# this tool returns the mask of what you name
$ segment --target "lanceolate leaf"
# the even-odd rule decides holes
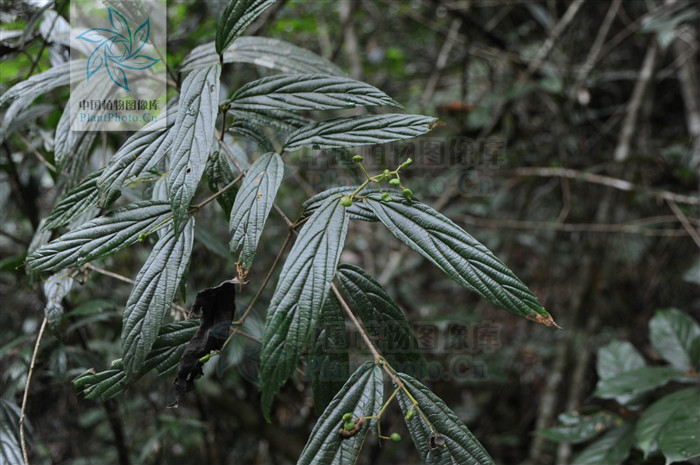
[[[281,40],[262,37],[251,37],[241,36],[223,54],[223,63],[240,62],[249,63],[254,65],[277,70],[286,73],[306,74],[317,73],[345,76],[344,72],[334,64],[312,52]],[[191,69],[200,66],[219,63],[219,55],[216,51],[215,44],[211,42],[197,47],[184,59],[182,66],[183,70]]]
[[[76,186],[65,195],[54,208],[42,227],[43,230],[48,230],[55,229],[69,223],[91,207],[96,203],[98,195],[98,179],[104,170],[97,170],[86,177]]]
[[[316,149],[323,149],[381,144],[393,141],[417,137],[430,131],[436,118],[419,115],[389,114],[375,115],[340,118],[317,123],[313,123],[296,131],[290,135],[284,144],[284,151],[293,151],[305,147],[310,147]]]
[[[345,239],[348,226],[348,216],[338,199],[331,198],[326,201],[303,226],[282,270],[279,281],[268,309],[262,347],[260,374],[263,413],[269,420],[269,413],[274,395],[294,372],[301,354],[314,331],[317,319],[327,297]]]
[[[384,93],[370,85],[350,78],[319,74],[283,74],[267,77],[251,82],[236,91],[231,100],[233,106],[240,109],[254,109],[321,110],[348,108],[358,106],[375,106],[388,105],[400,107],[400,105]]]
[[[222,188],[232,182],[236,177],[238,170],[226,154],[222,151],[216,151],[208,158],[205,170],[209,189],[212,193],[216,193]],[[239,188],[237,185],[215,198],[224,211],[228,221]],[[224,247],[226,258],[230,258],[228,248]]]
[[[279,130],[284,134],[310,124],[313,120],[302,116],[292,111],[279,109],[280,110],[261,110],[243,109],[239,110],[234,107],[228,112],[238,121],[250,121],[263,127],[268,127]]]
[[[20,408],[5,398],[0,398],[0,461],[4,464],[19,464],[24,463],[20,442],[19,419],[21,414]],[[29,430],[28,425],[25,427]]]
[[[585,449],[576,457],[572,463],[576,465],[587,465],[618,464],[623,463],[628,456],[633,442],[634,426],[633,422],[626,422],[605,434],[603,437],[592,444]]]
[[[144,265],[137,275],[135,284],[127,303],[124,313],[121,339],[126,379],[130,381],[141,369],[158,335],[165,315],[169,309],[176,294],[178,285],[189,262],[194,235],[194,219],[190,219],[178,235],[173,227],[169,227],[167,232],[160,237]]]
[[[199,320],[188,320],[163,325],[142,367],[132,381],[144,375],[149,371],[155,368],[160,376],[168,376],[175,370],[187,344],[198,329]],[[108,370],[98,373],[91,369],[74,379],[72,384],[81,389],[86,398],[107,400],[120,394],[126,386],[123,382],[125,378],[122,360],[118,358]]]
[[[338,301],[333,293],[329,293],[319,318],[318,324],[315,335],[312,340],[311,351],[307,361],[307,369],[311,374],[314,399],[314,409],[317,415],[321,415],[333,398],[346,382],[349,376],[349,357],[345,334],[345,324]]]
[[[36,271],[44,271],[59,270],[64,268],[81,266],[88,262],[117,252],[139,240],[139,235],[149,233],[155,230],[165,222],[171,215],[169,204],[162,202],[148,201],[139,202],[122,207],[93,220],[47,244],[42,246],[30,254],[27,259],[28,267]]]
[[[195,69],[185,79],[182,86],[177,118],[172,130],[174,134],[168,185],[169,194],[176,225],[185,215],[205,168],[207,157],[209,156],[214,135],[214,128],[218,108],[220,65],[214,65]]]
[[[156,165],[163,157],[171,147],[174,134],[170,129],[175,121],[174,112],[162,115],[162,119],[150,123],[130,137],[110,160],[98,182],[99,197],[98,201],[101,206],[125,184]]]
[[[33,76],[16,84],[0,97],[0,106],[10,102],[9,107],[3,117],[3,125],[7,125],[12,121],[39,96],[61,86],[68,85],[71,81],[75,82],[85,77],[85,60],[78,60],[71,62],[66,62],[53,67],[42,73]],[[70,69],[74,70],[72,76]]]
[[[454,412],[447,407],[443,401],[417,380],[405,374],[399,373],[398,376],[408,391],[418,403],[418,407],[414,406],[408,396],[401,389],[397,396],[404,417],[409,410],[414,410],[414,415],[405,421],[417,450],[423,462],[430,465],[492,465],[494,461]],[[417,407],[421,410],[433,427],[432,431],[421,415],[416,411]]]
[[[700,326],[691,317],[677,309],[658,310],[649,323],[651,343],[660,355],[675,367],[686,372],[691,368],[698,370],[700,362]]]
[[[700,455],[700,392],[697,387],[691,387],[668,395],[651,405],[642,415],[637,424],[635,432],[635,439],[638,446],[645,453],[645,459],[650,453],[660,450],[666,457],[666,463],[681,461]]]
[[[232,236],[230,245],[233,254],[241,247],[239,261],[246,270],[251,268],[258,242],[282,180],[284,169],[283,161],[279,155],[271,152],[260,157],[250,168],[244,179],[232,209],[229,229]]]
[[[412,200],[386,202],[380,201],[377,194],[371,194],[367,200],[367,204],[383,224],[400,240],[412,249],[425,257],[458,283],[482,296],[492,303],[520,316],[548,325],[556,324],[529,289],[489,250],[456,224],[427,205]]]
[[[383,401],[383,381],[381,367],[371,362],[364,362],[355,372],[336,395],[318,420],[296,465],[309,465],[314,464],[335,465],[354,464],[368,432],[377,420],[364,420],[362,426],[351,437],[345,438],[338,432],[344,427],[343,415],[350,412],[353,416],[357,427],[359,418],[377,415],[381,409]]]
[[[401,311],[381,285],[362,269],[356,266],[348,264],[343,264],[338,267],[338,283],[351,308],[356,311],[362,320],[365,329],[382,354],[392,366],[399,367],[407,362],[420,362],[423,358],[414,333]]]
[[[230,0],[223,13],[218,24],[215,45],[217,54],[222,54],[245,30],[258,16],[273,4],[276,0]]]
[[[253,121],[235,119],[233,124],[228,129],[229,133],[245,138],[255,143],[260,150],[267,152],[273,152],[274,148],[272,144],[262,128]]]
[[[303,209],[302,218],[311,215],[327,198],[334,197],[340,197],[354,192],[358,186],[342,186],[340,187],[335,187],[319,193],[309,198],[303,205]],[[378,219],[372,210],[368,207],[366,203],[360,201],[356,201],[349,207],[347,207],[347,212],[350,218],[370,222],[378,221]],[[358,193],[361,195],[367,195],[374,192],[379,192],[379,190],[374,188],[365,188]],[[396,192],[392,189],[385,189],[383,190],[392,194]],[[400,192],[397,192],[398,198],[401,196]]]

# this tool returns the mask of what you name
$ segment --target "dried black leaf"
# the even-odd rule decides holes
[[[198,292],[190,313],[201,314],[200,325],[187,346],[179,363],[176,377],[174,381],[175,387],[175,401],[169,407],[177,407],[184,395],[194,389],[194,380],[203,373],[200,359],[214,350],[220,350],[225,342],[229,335],[231,323],[235,313],[235,292],[236,280],[222,282],[219,286],[202,290]]]

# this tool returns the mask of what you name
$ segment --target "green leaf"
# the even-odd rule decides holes
[[[323,191],[309,198],[303,205],[302,219],[312,214],[327,198],[334,197],[339,198],[344,195],[348,195],[354,192],[358,186],[340,186]],[[378,218],[365,202],[357,200],[346,210],[350,218],[363,221],[372,222],[378,221]],[[363,196],[380,192],[378,188],[371,188],[365,187],[358,193]],[[381,192],[387,192],[394,196],[401,197],[400,191],[393,189],[388,189],[384,188]]]
[[[196,332],[199,322],[198,320],[188,320],[168,324],[162,326],[152,348],[139,372],[132,380],[133,381],[155,368],[160,376],[168,376],[174,371],[188,343]],[[126,386],[123,381],[125,377],[122,360],[118,358],[108,370],[98,373],[91,369],[80,375],[73,380],[74,386],[81,389],[84,396],[88,399],[100,398],[105,401],[121,393]]]
[[[259,149],[265,152],[274,152],[274,147],[265,133],[262,127],[261,127],[253,121],[245,120],[236,118],[233,123],[228,128],[228,132],[234,135],[240,136],[253,142],[257,145]]]
[[[222,54],[245,30],[258,16],[273,4],[276,0],[230,0],[223,12],[217,26],[215,46],[217,54]]]
[[[348,78],[321,74],[282,74],[263,78],[249,83],[240,88],[231,98],[231,104],[238,109],[267,110],[281,109],[292,110],[325,110],[347,108],[359,106],[376,106],[389,105],[399,107],[401,106],[383,92],[368,84]]]
[[[287,110],[262,110],[240,109],[233,108],[228,112],[233,115],[236,121],[250,121],[262,127],[269,127],[278,130],[284,134],[291,132],[312,123],[314,121],[295,112]]]
[[[677,309],[672,308],[657,311],[649,324],[651,342],[654,347],[664,359],[680,370],[687,371],[692,368],[700,371],[700,326],[688,315]]]
[[[700,455],[700,392],[697,387],[690,387],[665,396],[648,407],[637,423],[635,434],[636,443],[644,453],[645,458],[651,453],[660,450],[666,457],[666,464],[676,461],[682,461]]]
[[[178,234],[171,226],[159,239],[136,278],[134,287],[128,299],[124,313],[121,339],[122,345],[122,354],[126,379],[130,380],[142,367],[157,337],[165,315],[169,310],[177,291],[177,287],[189,262],[194,236],[194,219],[190,219]]]
[[[195,69],[183,81],[176,122],[171,130],[174,134],[170,170],[168,177],[168,189],[176,227],[186,214],[204,170],[214,137],[214,127],[218,110],[220,68],[219,64]]]
[[[159,119],[146,125],[139,131],[133,134],[120,148],[110,160],[97,182],[99,195],[98,204],[102,206],[118,191],[131,180],[152,168],[163,158],[172,145],[174,134],[170,129],[174,125],[175,117],[169,113],[165,115],[165,120]]]
[[[312,378],[312,386],[314,398],[314,409],[317,415],[321,415],[333,398],[337,394],[349,377],[349,358],[347,344],[345,336],[345,324],[338,301],[331,292],[328,297],[320,314],[317,329],[312,341],[310,354],[307,360],[307,366]]]
[[[206,164],[205,171],[209,190],[213,193],[217,193],[219,190],[233,181],[237,175],[238,170],[226,154],[216,150],[208,159]],[[216,198],[217,202],[221,207],[225,213],[228,220],[240,186],[234,186]],[[231,256],[226,246],[226,257]]]
[[[417,380],[400,372],[397,377],[403,382],[405,387],[418,404],[414,405],[402,389],[397,396],[404,418],[408,411],[420,409],[432,426],[432,430],[418,412],[409,420],[404,419],[414,443],[423,463],[431,465],[481,465],[494,464],[493,460],[482,446],[458,417],[443,401]],[[441,438],[444,439],[444,445],[440,446]]]
[[[608,411],[601,411],[591,415],[582,415],[577,412],[570,412],[564,413],[559,416],[559,422],[561,426],[538,430],[537,434],[547,438],[553,441],[560,442],[580,443],[591,439],[620,421],[620,417]]]
[[[594,395],[601,398],[614,398],[624,404],[628,398],[632,398],[636,395],[650,391],[673,380],[678,380],[683,378],[684,373],[673,367],[663,366],[646,366],[629,371],[624,372],[612,378],[602,379],[598,381]]]
[[[419,345],[414,333],[405,317],[396,304],[378,282],[373,279],[366,271],[359,267],[348,264],[341,264],[338,268],[337,276],[340,289],[352,309],[357,312],[363,323],[365,329],[381,353],[389,362],[393,366],[400,366],[408,362],[412,362],[415,369],[415,363],[424,361]]]
[[[24,464],[20,441],[19,420],[20,416],[20,408],[5,398],[0,398],[0,461],[4,464]],[[28,423],[24,428],[30,431]]]
[[[6,91],[0,98],[0,105],[4,105],[9,102],[11,102],[3,117],[3,126],[12,121],[38,97],[43,94],[47,93],[58,87],[68,85],[72,82],[76,82],[84,78],[85,74],[85,60],[74,60],[76,61],[60,63],[44,72],[39,74],[34,75],[16,84]]]
[[[605,380],[613,378],[622,373],[646,366],[644,359],[640,353],[636,350],[632,344],[626,341],[613,341],[598,350],[596,367],[599,378]]]
[[[274,395],[294,372],[301,354],[315,329],[317,319],[326,299],[346,237],[348,225],[348,216],[338,199],[332,198],[323,203],[304,225],[284,265],[267,313],[261,356],[260,376],[263,413],[269,422],[269,413]]]
[[[366,417],[377,415],[381,409],[383,401],[383,380],[381,367],[370,361],[363,364],[356,370],[336,395],[318,420],[296,465],[316,464],[335,465],[354,464],[365,440],[368,431],[374,427],[376,420],[367,420],[355,434],[348,438],[344,438],[338,433],[343,427],[344,422],[342,418],[345,413],[351,413],[355,420]]]
[[[621,464],[628,456],[632,447],[634,436],[634,422],[626,422],[605,434],[603,437],[592,444],[582,451],[573,461],[573,465],[614,465]]]
[[[331,62],[310,51],[281,40],[263,37],[253,37],[241,36],[223,54],[223,63],[240,62],[277,70],[285,73],[296,74],[303,74],[320,73],[341,76],[346,75],[341,69]],[[214,41],[193,49],[184,60],[181,66],[182,71],[219,62],[219,55],[216,51]]]
[[[138,241],[141,234],[148,234],[161,226],[172,215],[169,205],[164,202],[156,202],[148,200],[127,205],[88,222],[79,227],[40,247],[29,255],[27,259],[27,266],[36,271],[48,271],[59,270],[64,268],[81,266],[95,259],[110,255],[129,246]]]
[[[386,202],[380,201],[377,194],[371,194],[366,200],[367,204],[379,219],[395,236],[409,247],[426,258],[458,283],[485,298],[490,302],[514,314],[549,326],[555,323],[525,284],[488,249],[452,221],[425,204],[407,200]]]
[[[97,202],[98,194],[98,179],[104,170],[97,170],[86,177],[77,185],[64,195],[64,196],[54,208],[42,227],[43,230],[49,230],[58,228],[67,224],[74,220],[91,207]]]
[[[46,280],[43,286],[44,294],[46,298],[46,305],[44,310],[44,314],[51,329],[56,330],[60,325],[64,310],[62,299],[68,295],[74,282],[69,273],[64,272],[54,274]]]
[[[393,141],[414,138],[431,131],[435,118],[419,115],[391,114],[348,117],[313,123],[290,134],[284,144],[284,150],[290,152],[306,147],[310,147],[314,149],[323,149],[381,144]]]
[[[232,253],[242,249],[238,260],[245,269],[249,269],[252,265],[258,243],[284,174],[284,164],[280,156],[276,153],[271,152],[260,157],[249,169],[242,183],[231,211],[229,230],[232,236],[230,247]]]

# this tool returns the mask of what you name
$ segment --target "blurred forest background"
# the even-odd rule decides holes
[[[373,223],[353,222],[341,261],[359,264],[384,285],[414,325],[427,359],[444,370],[428,384],[461,418],[498,463],[566,464],[583,446],[551,442],[534,431],[555,425],[559,413],[601,405],[622,415],[630,413],[613,401],[594,398],[596,351],[614,339],[628,340],[653,364],[661,361],[649,341],[647,325],[657,309],[675,306],[700,321],[700,218],[698,190],[700,162],[700,85],[698,24],[700,9],[696,1],[644,0],[582,1],[476,0],[472,1],[392,0],[338,2],[281,0],[248,29],[247,34],[280,38],[329,58],[353,76],[383,90],[411,112],[439,117],[445,124],[416,141],[361,152],[372,169],[395,166],[394,160],[411,156],[415,161],[404,177],[416,196],[452,219],[491,249],[530,287],[564,330],[542,327],[498,309],[452,282]],[[61,328],[45,335],[38,354],[27,406],[32,462],[58,464],[294,463],[315,422],[309,379],[288,383],[277,401],[273,424],[263,421],[254,379],[255,344],[243,344],[223,375],[210,370],[189,403],[176,410],[164,409],[172,401],[171,380],[148,375],[118,399],[106,402],[83,400],[70,381],[88,368],[105,369],[119,354],[120,317],[131,285],[93,272],[83,285],[74,284]],[[57,196],[48,172],[53,133],[70,91],[63,87],[39,101],[41,110],[18,131],[3,140],[0,155],[1,226],[0,231],[2,316],[0,353],[2,398],[19,407],[45,303],[40,280],[28,276],[21,265],[40,222],[52,208]],[[38,9],[32,2],[1,1],[3,30],[33,28],[21,50],[2,39],[2,90],[66,58],[65,48],[38,22],[30,23]],[[355,176],[328,154],[300,154],[290,165],[277,201],[292,219],[308,196]],[[223,1],[169,1],[168,61],[175,68],[193,47],[212,40]],[[210,221],[215,227],[198,231],[183,307],[191,305],[196,291],[233,276],[234,258],[228,252],[226,222]],[[380,445],[370,434],[358,463],[414,464],[418,459],[395,405],[382,427],[402,433],[405,441]],[[287,228],[277,215],[270,216],[249,282],[262,282]],[[98,264],[122,276],[133,278],[149,250],[138,245]],[[221,77],[227,96],[238,86],[267,72],[245,64],[228,64]],[[99,136],[92,162],[100,165],[128,137],[124,134]],[[254,336],[264,318],[265,305],[274,287],[269,286],[248,329]],[[251,300],[255,286],[249,286],[239,295],[239,309]],[[366,351],[358,344],[355,358],[366,360]],[[200,217],[221,215],[214,208],[200,212]],[[66,2],[58,1],[56,8],[67,18]]]

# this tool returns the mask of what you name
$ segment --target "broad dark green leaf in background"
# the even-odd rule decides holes
[[[410,409],[414,409],[414,417],[405,421],[414,443],[423,463],[430,465],[493,465],[493,460],[464,424],[450,408],[438,397],[419,381],[401,372],[398,376],[432,425],[433,430],[428,426],[422,416],[417,412],[408,396],[401,389],[397,396],[404,417]],[[439,445],[443,438],[445,445]]]
[[[377,420],[365,420],[363,427],[350,438],[343,438],[339,433],[344,423],[342,418],[345,413],[351,413],[354,418],[373,416],[377,415],[381,409],[383,401],[383,377],[381,367],[372,361],[366,362],[357,369],[336,395],[318,420],[296,465],[309,465],[313,464],[336,465],[354,464],[368,432]]]
[[[87,176],[77,185],[65,194],[59,202],[53,209],[43,225],[41,229],[46,230],[56,229],[69,223],[96,204],[98,197],[98,179],[104,170],[97,170]]]
[[[605,380],[613,378],[622,373],[646,366],[646,364],[643,357],[632,344],[626,341],[613,341],[598,350],[597,357],[596,367],[599,378]]]
[[[199,325],[199,320],[187,320],[171,323],[161,326],[159,333],[143,365],[137,375],[133,377],[132,381],[144,375],[150,370],[155,369],[161,377],[170,375],[174,372],[187,344],[195,333]],[[125,375],[122,359],[115,360],[109,369],[99,373],[91,369],[80,375],[73,380],[73,384],[82,391],[86,399],[98,399],[107,400],[120,394],[126,387],[124,383]]]
[[[409,247],[426,258],[458,283],[485,298],[490,302],[516,315],[548,325],[554,324],[552,318],[525,284],[487,248],[449,219],[425,204],[408,200],[385,202],[380,200],[379,194],[371,194],[365,201],[379,219],[395,236]]]
[[[148,234],[162,226],[171,215],[170,206],[165,202],[147,200],[124,206],[86,223],[79,227],[40,247],[29,255],[27,259],[27,266],[34,271],[49,271],[81,266],[95,259],[113,254],[138,241],[141,234]]]
[[[230,247],[232,254],[241,249],[238,260],[245,269],[249,269],[252,265],[258,243],[284,174],[284,164],[281,158],[277,153],[271,152],[262,156],[251,166],[243,180],[231,211],[229,230],[231,234]]]
[[[329,293],[319,318],[315,334],[312,338],[310,353],[307,359],[307,371],[311,374],[314,403],[314,409],[317,415],[321,415],[331,401],[343,386],[349,377],[349,359],[347,343],[345,335],[345,323],[338,300],[333,293]]]
[[[557,442],[569,442],[574,444],[583,442],[593,438],[617,423],[621,421],[619,416],[608,411],[602,411],[589,415],[580,414],[577,412],[567,412],[559,415],[559,426],[538,430],[537,434]]]
[[[418,369],[416,364],[424,360],[414,333],[405,317],[396,304],[378,282],[371,277],[366,271],[354,265],[348,264],[338,265],[337,276],[340,290],[351,308],[361,318],[363,326],[375,345],[392,366],[399,367],[408,362],[412,362],[414,371]]]
[[[122,356],[126,378],[128,382],[137,374],[145,362],[159,333],[165,315],[169,310],[177,291],[177,288],[189,262],[194,236],[194,219],[190,219],[177,233],[172,225],[159,239],[136,278],[124,312],[121,340],[122,344]]]
[[[700,390],[696,387],[690,387],[665,396],[648,407],[637,423],[635,434],[636,443],[644,453],[646,458],[649,454],[660,450],[666,458],[666,463],[688,460],[693,457],[700,456]]]
[[[623,424],[605,434],[602,438],[593,443],[586,448],[573,460],[572,464],[577,465],[621,464],[629,455],[634,439],[634,423],[630,421]]]
[[[325,110],[347,108],[359,106],[378,106],[387,105],[400,107],[400,105],[383,92],[368,84],[344,77],[320,74],[282,74],[270,76],[248,83],[235,92],[231,99],[231,104],[238,109],[265,110],[275,109],[296,110]]]
[[[216,53],[220,55],[236,40],[255,19],[275,2],[275,0],[230,0],[223,12],[218,23],[215,43]]]
[[[598,381],[594,395],[601,398],[618,398],[623,400],[629,398],[633,398],[637,395],[650,391],[673,380],[682,380],[684,373],[676,368],[667,366],[646,366],[629,371],[621,373],[614,377],[606,379],[601,379]]]
[[[658,310],[649,323],[650,337],[652,344],[662,357],[675,367],[686,372],[692,367],[696,372],[700,371],[700,326],[688,315],[677,309],[670,309]]]
[[[303,226],[281,272],[279,280],[267,312],[261,357],[260,376],[263,413],[268,420],[274,395],[294,372],[300,357],[315,328],[317,319],[326,299],[346,237],[348,226],[348,216],[337,198],[328,198]]]
[[[342,147],[351,147],[381,144],[389,142],[417,137],[430,131],[436,118],[421,115],[393,114],[361,116],[339,118],[311,124],[290,134],[284,144],[284,150],[290,152],[306,147],[317,149],[326,149]]]
[[[286,73],[306,74],[317,73],[344,76],[345,74],[340,68],[328,60],[312,52],[282,40],[263,37],[240,36],[223,54],[223,63],[239,62],[276,70]],[[194,48],[185,58],[181,66],[182,71],[201,66],[218,63],[220,58],[216,50],[214,41]]]
[[[182,85],[177,118],[171,130],[174,134],[172,143],[170,171],[168,177],[168,188],[176,227],[185,216],[205,168],[214,138],[214,128],[218,110],[220,66],[215,65],[197,68],[187,75]]]

